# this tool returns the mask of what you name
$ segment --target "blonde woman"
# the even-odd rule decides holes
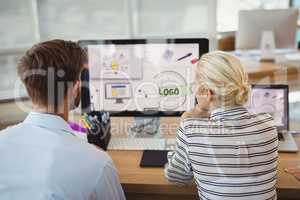
[[[190,182],[194,179],[197,186],[200,199],[237,199],[241,200],[246,199],[276,199],[276,174],[278,153],[277,152],[278,142],[276,128],[270,115],[263,113],[257,114],[251,113],[243,106],[248,100],[250,89],[247,76],[243,66],[237,58],[224,52],[216,51],[202,56],[197,67],[196,81],[199,88],[196,95],[198,102],[197,106],[191,111],[183,114],[181,123],[178,132],[176,150],[168,155],[168,163],[165,169],[165,175],[169,181],[185,184]]]

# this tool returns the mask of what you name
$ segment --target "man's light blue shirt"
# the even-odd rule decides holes
[[[104,152],[74,136],[67,123],[59,116],[48,114],[35,112],[31,112],[23,122],[15,126],[6,129],[0,132],[0,200],[30,199],[33,200],[50,199],[61,200],[65,199],[72,200],[114,200],[125,199],[124,195],[116,170],[110,157]]]

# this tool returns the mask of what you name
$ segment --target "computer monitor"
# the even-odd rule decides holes
[[[294,8],[289,9],[263,10],[241,10],[239,13],[239,17],[238,30],[236,34],[236,38],[235,45],[236,49],[260,49],[261,38],[263,31],[273,31],[274,35],[275,44],[275,48],[282,49],[290,48],[295,49],[297,48],[296,39],[297,24],[298,14],[298,9]]]
[[[172,116],[178,116],[183,112],[194,107],[195,103],[195,97],[193,88],[197,63],[202,54],[207,53],[209,48],[207,39],[194,39],[161,39],[143,40],[139,39],[133,40],[83,40],[79,41],[79,45],[85,48],[88,54],[88,69],[83,73],[82,78],[83,85],[81,98],[82,102],[82,109],[86,111],[107,111],[116,116],[139,116],[152,115],[159,116],[163,115]]]
[[[106,83],[105,86],[105,98],[109,100],[111,99],[115,99],[116,101],[116,103],[123,103],[123,100],[121,99],[130,99],[131,97],[131,91],[130,84],[128,83]]]
[[[289,113],[288,94],[289,92],[288,85],[253,85],[252,87],[251,96],[248,103],[247,107],[252,111],[256,113],[260,113],[262,112],[269,113],[274,119],[275,125],[278,130],[289,130]]]

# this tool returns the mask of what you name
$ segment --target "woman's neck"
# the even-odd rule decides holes
[[[217,103],[213,103],[210,105],[210,109],[211,111],[219,109],[226,110],[231,109],[237,107],[241,107],[241,105],[231,104],[218,103],[216,102]]]

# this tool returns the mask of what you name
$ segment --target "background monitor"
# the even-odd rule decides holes
[[[252,111],[256,113],[260,113],[262,112],[269,113],[274,119],[275,125],[278,129],[279,130],[289,130],[289,125],[288,92],[288,85],[252,85],[251,97],[248,103],[248,108]]]
[[[288,9],[266,10],[243,10],[239,12],[239,17],[238,30],[236,33],[236,38],[235,45],[236,49],[260,49],[261,36],[263,31],[273,31],[274,35],[275,43],[275,48],[290,48],[295,49],[297,48],[296,39],[297,24],[298,14],[298,9],[294,8]]]
[[[86,111],[109,111],[112,115],[123,116],[130,116],[160,115],[176,116],[187,110],[193,108],[195,104],[195,97],[193,89],[197,62],[201,55],[208,52],[208,39],[168,39],[156,40],[85,40],[79,41],[80,45],[85,48],[88,54],[88,69],[82,75],[83,88],[82,97],[82,109]]]

